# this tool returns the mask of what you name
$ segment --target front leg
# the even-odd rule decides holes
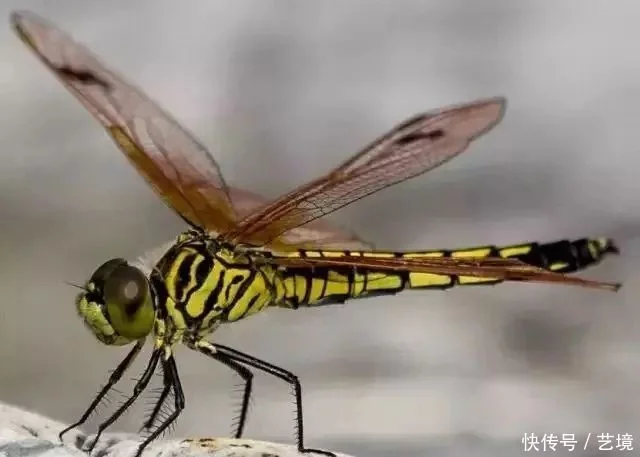
[[[185,399],[177,368],[173,354],[169,354],[168,357],[162,359],[164,391],[168,393],[171,388],[174,392],[174,410],[143,442],[139,447],[134,457],[141,457],[143,451],[147,446],[170,426],[178,417],[185,407]],[[162,403],[166,397],[161,395],[158,403],[154,409],[154,416],[159,411]]]
[[[64,434],[65,434],[72,429],[84,424],[95,410],[106,395],[115,385],[121,378],[124,373],[131,365],[141,350],[144,345],[144,340],[139,340],[111,374],[106,385],[103,387],[79,420],[66,428],[59,433],[59,438],[62,442]]]
[[[156,347],[153,351],[147,367],[142,375],[135,385],[131,396],[105,421],[100,424],[94,441],[85,449],[87,452],[91,452],[97,443],[102,433],[122,415],[136,400],[139,396],[146,388],[157,366],[160,356],[164,352],[164,347]]]

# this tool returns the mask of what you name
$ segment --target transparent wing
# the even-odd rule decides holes
[[[321,217],[384,188],[424,173],[440,165],[464,151],[472,141],[495,126],[501,120],[506,104],[505,98],[498,97],[452,106],[417,115],[405,121],[372,143],[350,159],[329,173],[292,191],[241,220],[236,228],[225,235],[226,241],[251,243],[256,245],[267,244],[285,232]]]
[[[369,250],[374,248],[373,244],[363,240],[353,232],[336,227],[322,220],[316,220],[302,226],[292,229],[278,237],[269,244],[272,250],[312,249]],[[239,217],[245,217],[267,204],[268,200],[248,191],[231,187],[230,192],[231,201]]]
[[[41,60],[104,127],[118,146],[138,171],[169,206],[175,210],[188,222],[214,231],[228,231],[235,227],[237,218],[229,196],[229,192],[217,164],[204,147],[188,132],[142,92],[109,70],[88,50],[56,27],[30,12],[14,12],[10,18],[17,34],[36,54]]]
[[[302,258],[301,257],[276,257],[269,259],[269,263],[291,269],[300,268],[305,269],[323,267],[347,267],[371,269],[381,271],[403,271],[447,275],[455,275],[475,277],[486,277],[512,281],[520,281],[550,283],[556,283],[617,291],[621,284],[595,281],[553,272],[527,264],[519,260],[496,257],[477,258],[471,257],[388,258],[368,257],[316,257]]]
[[[38,56],[42,61],[80,101],[103,126],[138,171],[164,200],[171,207],[190,223],[217,233],[228,231],[235,226],[237,217],[244,217],[268,203],[266,199],[237,188],[231,189],[225,184],[219,167],[204,147],[196,139],[142,92],[111,71],[88,50],[59,29],[33,13],[17,12],[12,15],[12,22],[18,35]],[[371,244],[363,241],[352,233],[319,221],[293,230],[273,241],[272,245],[283,249],[308,248],[371,249]]]

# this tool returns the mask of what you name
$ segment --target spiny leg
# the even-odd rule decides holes
[[[245,427],[246,423],[252,390],[253,382],[253,374],[249,369],[233,360],[233,359],[221,353],[218,353],[212,344],[205,340],[200,340],[189,346],[193,349],[197,350],[211,358],[224,364],[238,374],[244,380],[244,385],[242,403],[234,436],[236,438],[241,438]]]
[[[116,421],[135,401],[138,397],[146,388],[157,366],[159,358],[162,352],[162,348],[154,348],[150,359],[146,369],[140,378],[135,384],[132,395],[128,398],[126,402],[117,409],[107,420],[100,424],[94,441],[84,450],[88,452],[92,451],[104,430]]]
[[[140,457],[145,448],[174,422],[183,410],[185,406],[185,399],[184,394],[179,377],[177,368],[173,354],[166,359],[162,359],[164,388],[174,389],[174,410],[143,442],[139,447],[134,457]]]
[[[226,346],[214,343],[210,343],[217,352],[226,357],[237,362],[248,365],[277,377],[289,383],[294,389],[296,405],[297,445],[299,453],[316,453],[332,457],[336,457],[334,453],[324,450],[308,448],[304,448],[304,439],[301,384],[297,376],[290,372],[281,368]]]
[[[172,386],[167,380],[167,374],[165,369],[163,367],[163,388],[155,403],[154,407],[150,415],[138,432],[141,433],[142,431],[151,429],[156,420],[158,415],[160,412],[165,401],[171,390]]]
[[[234,438],[242,438],[248,415],[253,384],[253,373],[247,368],[226,357],[222,356],[218,354],[219,357],[213,357],[218,360],[231,369],[241,377],[244,383],[243,392],[239,414],[234,420],[235,429]]]
[[[105,396],[121,378],[123,374],[133,362],[144,345],[144,340],[139,340],[134,346],[124,359],[119,364],[111,374],[106,385],[103,387],[79,420],[66,428],[59,433],[59,439],[62,441],[64,434],[73,429],[85,423],[100,403]]]

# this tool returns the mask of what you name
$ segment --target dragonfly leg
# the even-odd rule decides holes
[[[167,374],[163,367],[163,389],[158,397],[156,401],[153,409],[151,413],[138,432],[139,434],[150,430],[153,426],[165,402],[167,397],[171,391],[172,385],[167,382]]]
[[[85,423],[101,402],[105,396],[121,378],[124,373],[133,362],[144,345],[144,341],[140,339],[134,346],[123,360],[119,364],[110,376],[107,382],[78,421],[70,425],[59,433],[59,439],[62,441],[64,435],[69,431]]]
[[[225,355],[216,351],[215,347],[206,340],[200,340],[189,345],[191,348],[200,352],[217,361],[221,362],[239,375],[244,380],[244,385],[242,401],[240,411],[234,425],[235,430],[234,435],[235,438],[241,438],[243,434],[246,423],[252,390],[253,384],[253,374],[249,369]]]
[[[302,390],[300,382],[297,376],[290,372],[279,367],[229,347],[223,345],[212,343],[208,343],[214,348],[217,353],[237,362],[255,368],[285,381],[293,387],[296,405],[296,435],[298,452],[303,453],[314,453],[324,455],[330,457],[336,457],[334,453],[325,450],[309,448],[304,447],[304,435],[302,405]]]
[[[139,396],[146,388],[157,366],[160,356],[163,352],[162,348],[157,348],[153,351],[147,367],[142,375],[135,385],[131,396],[105,421],[100,424],[94,440],[84,451],[90,452],[95,446],[104,430],[112,424],[134,403]]]
[[[172,388],[174,392],[174,410],[143,442],[138,448],[135,457],[140,457],[144,449],[173,423],[184,409],[185,405],[185,398],[174,357],[172,355],[168,358],[162,360],[164,390],[168,393]],[[154,411],[160,409],[161,403],[158,403]],[[164,402],[165,397],[158,400]]]

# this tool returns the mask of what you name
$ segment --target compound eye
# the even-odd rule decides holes
[[[114,270],[120,267],[124,266],[128,266],[126,260],[121,258],[114,258],[104,263],[98,268],[95,271],[91,277],[89,283],[102,286],[104,283],[110,276]]]
[[[152,331],[155,319],[155,309],[150,285],[144,273],[139,269],[129,265],[124,259],[117,258],[107,261],[96,270],[87,284],[85,293],[80,295],[77,302],[78,312],[99,340],[108,344],[115,344],[120,345],[147,337]]]
[[[133,316],[147,301],[149,289],[147,279],[143,273],[137,268],[130,266],[124,262],[113,266],[113,267],[103,279],[103,295],[105,303],[118,307],[127,316]]]

